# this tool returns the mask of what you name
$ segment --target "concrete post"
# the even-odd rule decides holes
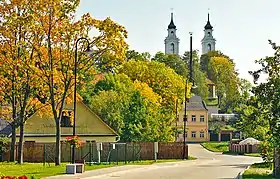
[[[154,157],[155,161],[157,161],[158,147],[158,142],[154,142]]]
[[[232,132],[230,132],[230,141],[232,141]]]
[[[221,133],[219,133],[218,136],[218,140],[220,143],[221,139]]]

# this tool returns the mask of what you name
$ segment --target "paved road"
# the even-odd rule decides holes
[[[224,155],[207,151],[203,147],[198,144],[189,144],[189,155],[199,158],[197,160],[177,162],[171,163],[164,163],[156,164],[148,166],[126,166],[109,168],[87,172],[81,176],[77,176],[73,178],[96,179],[235,179],[239,172],[240,172],[253,163],[257,162],[261,162],[261,158],[255,157],[240,156]]]

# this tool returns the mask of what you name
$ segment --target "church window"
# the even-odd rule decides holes
[[[172,36],[174,33],[172,30],[171,32]]]
[[[172,54],[175,54],[175,48],[174,43],[171,43],[171,50]]]
[[[212,33],[208,32],[208,36],[212,35],[210,34]]]
[[[211,51],[211,44],[209,44],[207,45],[208,51]]]

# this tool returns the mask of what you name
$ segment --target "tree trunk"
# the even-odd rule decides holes
[[[60,165],[61,161],[61,145],[60,141],[61,137],[60,122],[60,119],[57,119],[56,122],[56,145],[55,160],[55,165]]]
[[[10,162],[14,162],[15,160],[15,154],[16,140],[16,127],[14,123],[11,123],[12,131],[12,139],[10,151]]]
[[[18,155],[18,162],[19,164],[23,164],[23,149],[24,141],[23,143],[24,139],[24,122],[21,121],[20,128],[20,136],[19,140]]]

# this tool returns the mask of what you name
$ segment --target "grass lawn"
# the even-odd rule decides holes
[[[215,152],[225,152],[229,151],[229,142],[205,142],[201,144],[203,147],[210,151]]]
[[[224,152],[223,153],[223,154],[234,155],[241,155],[255,157],[261,157],[261,154],[259,153],[239,153],[227,151],[226,151]]]
[[[272,171],[270,170],[269,165],[268,163],[256,163],[252,165],[249,169],[245,171],[243,175],[243,179],[273,179],[272,175]]]
[[[12,163],[11,163],[4,162],[0,163],[0,177],[3,176],[22,176],[24,175],[31,179],[32,175],[35,179],[40,178],[48,176],[59,175],[64,174],[66,169],[66,163],[63,163],[59,166],[54,166],[53,162],[49,167],[48,163],[47,165],[46,163],[45,168],[42,163],[24,163],[23,165],[19,165]],[[147,160],[131,162],[127,163],[129,165],[150,165],[156,163],[171,162],[175,162],[182,161],[181,159],[168,159],[164,160],[157,160],[157,162],[153,160]],[[110,164],[91,165],[86,165],[85,168],[86,171],[91,170],[110,167],[117,166],[115,162]],[[118,166],[125,165],[124,162],[119,162]],[[196,158],[190,157],[189,156],[189,160],[193,160]]]

